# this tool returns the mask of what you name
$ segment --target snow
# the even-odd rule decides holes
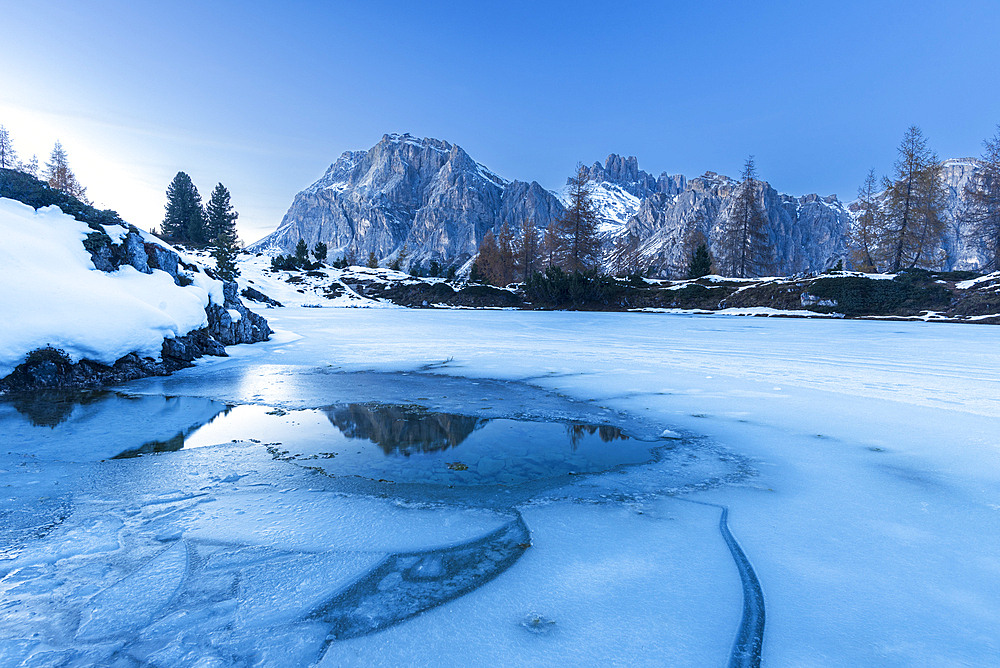
[[[74,362],[85,358],[108,364],[133,351],[158,359],[163,339],[180,336],[207,324],[205,308],[211,298],[222,304],[221,283],[196,272],[193,285],[179,288],[168,274],[157,269],[147,276],[128,265],[111,274],[96,270],[81,241],[93,230],[52,206],[37,210],[10,199],[0,199],[0,234],[5,239],[0,249],[0,282],[5,286],[0,298],[0,378],[10,373],[31,350],[48,345],[64,350]]]
[[[641,199],[633,195],[617,184],[606,182],[591,183],[591,196],[601,220],[597,231],[603,236],[619,234],[624,231],[625,226],[629,219],[637,213],[641,204]]]
[[[1000,272],[994,272],[989,274],[964,281],[956,283],[956,288],[965,290],[966,289],[971,289],[980,284],[1000,280]]]
[[[125,460],[70,457],[72,437],[33,454],[13,409],[0,414],[0,430],[18,435],[0,454],[0,469],[6,478],[0,566],[0,655],[8,666],[23,663],[306,666],[493,665],[518,666],[707,666],[727,663],[742,609],[740,577],[719,531],[720,505],[729,507],[728,523],[759,577],[767,606],[762,665],[992,665],[1000,651],[995,630],[1000,624],[1000,446],[1000,329],[919,322],[736,318],[620,313],[304,308],[262,309],[278,333],[273,339],[166,377],[131,382],[123,389],[164,403],[164,396],[204,398],[184,405],[171,425],[200,422],[222,403],[318,408],[342,401],[412,403],[484,416],[606,420],[634,433],[671,440],[663,460],[590,476],[572,476],[542,489],[494,488],[486,491],[370,485],[355,478],[330,478],[271,456],[263,445],[243,440]],[[372,634],[328,641],[329,624],[317,610],[395,558],[417,563],[435,583],[435,556],[478,540],[519,517],[530,530],[530,545],[510,568],[472,590]],[[397,570],[372,585],[371,614],[397,611]],[[64,431],[85,421],[74,411]],[[101,439],[93,429],[83,443]]]

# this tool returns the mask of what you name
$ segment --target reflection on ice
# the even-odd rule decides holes
[[[695,441],[630,439],[616,426],[573,422],[573,413],[547,414],[548,421],[451,413],[411,404],[343,403],[315,410],[288,410],[183,397],[133,397],[104,393],[58,400],[53,408],[0,402],[0,427],[12,440],[0,460],[7,498],[0,513],[0,666],[39,665],[347,665],[374,650],[383,656],[370,665],[406,665],[406,656],[393,657],[393,639],[452,628],[437,614],[476,596],[490,603],[459,614],[453,634],[484,639],[483,651],[500,665],[563,665],[600,616],[592,613],[613,591],[617,607],[652,585],[669,592],[679,583],[652,573],[691,573],[690,554],[707,564],[722,557],[715,523],[698,509],[671,510],[670,523],[683,516],[702,534],[680,540],[653,563],[635,561],[628,546],[638,528],[662,522],[650,511],[611,517],[624,507],[689,489],[702,489],[745,474],[743,463]],[[736,621],[664,605],[650,625],[668,618],[678,632],[661,645],[700,632],[699,651],[725,649]],[[588,522],[600,521],[601,530],[552,529],[585,506]],[[581,663],[600,664],[622,651],[612,635],[599,657]],[[537,548],[530,529],[546,520],[554,522]],[[580,552],[590,561],[565,561]],[[614,633],[631,634],[623,623]]]
[[[512,485],[569,474],[602,471],[624,464],[638,464],[652,459],[650,448],[665,444],[630,439],[612,425],[589,425],[507,419],[493,419],[427,410],[418,405],[346,404],[319,410],[286,411],[251,405],[233,407],[185,438],[185,447],[196,447],[242,440],[262,443],[275,457],[335,476],[354,476],[392,482],[458,486],[481,485]]]
[[[62,392],[37,394],[31,397],[13,397],[0,403],[0,431],[4,436],[6,452],[27,454],[38,459],[80,462],[101,460],[115,457],[180,449],[186,434],[228,409],[226,404],[204,398],[150,396],[134,397],[108,392]]]

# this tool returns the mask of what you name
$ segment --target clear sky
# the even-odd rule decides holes
[[[1000,4],[997,0],[788,2],[628,2],[465,1],[255,2],[0,0],[0,117],[21,156],[46,160],[56,139],[67,149],[71,166],[95,203],[116,209],[130,222],[147,229],[160,224],[168,182],[180,169],[190,174],[205,199],[218,181],[231,190],[243,240],[250,242],[275,228],[297,192],[315,180],[345,150],[367,149],[389,132],[448,139],[503,177],[538,181],[547,188],[559,189],[578,162],[603,161],[610,152],[636,156],[645,171],[698,175],[707,170],[737,176],[746,156],[754,153],[760,175],[781,192],[832,194],[852,200],[869,167],[888,175],[905,128],[918,124],[941,158],[977,155],[1000,121]]]

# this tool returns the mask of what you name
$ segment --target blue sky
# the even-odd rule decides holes
[[[368,148],[390,131],[446,139],[505,177],[536,181],[559,189],[578,162],[602,161],[611,152],[637,156],[641,169],[695,176],[709,170],[736,176],[747,155],[755,154],[760,176],[782,192],[832,194],[851,200],[869,168],[890,174],[898,142],[909,125],[919,125],[941,158],[977,155],[1000,121],[1000,3],[994,1],[902,2],[527,2],[103,2],[3,2],[3,46],[0,50],[0,119],[24,158],[36,152],[43,163],[58,138],[92,198],[146,229],[162,220],[165,188],[177,170],[189,172],[205,198],[220,180],[231,190],[243,238],[250,242],[276,227],[296,192],[313,182],[342,151]]]

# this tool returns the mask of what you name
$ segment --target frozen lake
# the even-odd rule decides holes
[[[984,326],[632,314],[292,308],[264,312],[279,334],[269,343],[229,348],[230,359],[210,359],[172,377],[140,380],[107,393],[36,406],[1,403],[0,666],[84,665],[171,666],[727,665],[742,621],[745,582],[719,524],[725,506],[729,526],[759,581],[766,607],[762,666],[990,665],[1000,654],[1000,358],[1000,329]]]

